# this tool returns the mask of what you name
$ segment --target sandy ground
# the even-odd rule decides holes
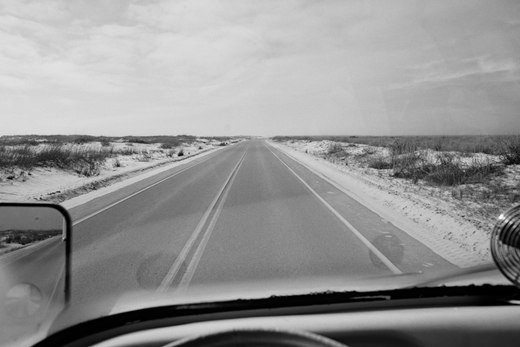
[[[414,237],[451,262],[461,267],[465,267],[490,262],[489,237],[499,212],[514,205],[513,198],[490,195],[488,186],[468,185],[447,188],[428,185],[423,182],[413,183],[409,180],[395,178],[391,176],[391,170],[378,170],[369,168],[367,164],[371,158],[388,155],[387,148],[369,146],[360,144],[340,144],[348,155],[343,159],[327,156],[327,152],[331,145],[331,141],[288,141],[281,143],[271,143],[319,174],[329,179],[359,201]],[[494,182],[510,194],[514,189],[518,189],[520,173],[520,166],[510,166],[505,169],[505,174],[499,178],[500,182]],[[487,162],[497,162],[499,158],[481,153],[472,155],[460,155],[459,160],[464,161],[483,160]],[[425,153],[430,156],[436,153]]]
[[[159,144],[139,144],[111,143],[114,149],[123,153],[126,148],[134,153],[126,155],[121,154],[106,160],[97,176],[85,177],[71,171],[61,170],[56,168],[42,167],[35,168],[29,172],[20,170],[4,172],[0,172],[0,201],[43,201],[62,202],[77,196],[112,185],[117,182],[139,175],[154,169],[168,169],[177,162],[182,162],[198,154],[219,148],[218,143],[202,142],[196,142],[169,149],[162,149]],[[101,147],[100,143],[90,143],[82,146]],[[184,152],[184,156],[177,156],[181,147]]]

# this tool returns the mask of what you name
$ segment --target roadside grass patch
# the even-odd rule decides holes
[[[58,229],[51,229],[49,230],[6,230],[0,231],[0,244],[6,243],[7,244],[13,244],[26,245],[37,241],[41,241],[49,238],[55,236],[62,234],[62,231]]]
[[[119,155],[127,156],[139,154],[142,152],[132,146],[134,145],[132,144],[130,144],[125,146],[128,146],[120,149],[114,149],[113,152],[114,154]]]
[[[520,136],[513,136],[508,138],[504,139],[500,155],[504,164],[507,165],[520,165]]]
[[[437,151],[449,152],[474,153],[480,153],[496,155],[501,155],[503,151],[503,143],[515,139],[520,139],[520,135],[509,136],[507,135],[463,135],[461,136],[276,136],[271,139],[278,142],[290,141],[321,141],[326,140],[335,142],[357,144],[363,144],[371,146],[391,148],[398,152],[399,151],[405,152],[411,147],[418,149],[429,149]]]
[[[113,166],[116,168],[122,167],[122,163],[121,162],[118,158],[116,158],[113,163]]]
[[[355,144],[368,145],[361,153],[352,154],[352,160],[358,165],[379,170],[391,170],[391,177],[407,179],[417,184],[421,180],[432,185],[441,186],[453,186],[476,183],[487,183],[491,178],[504,174],[504,165],[520,165],[520,135],[508,136],[503,135],[489,136],[476,136],[329,136],[273,137],[274,141],[332,141],[325,150],[325,155],[329,160],[344,159],[349,155],[349,151],[344,148]],[[482,153],[497,156],[502,164],[496,161],[476,159],[475,153]],[[376,153],[375,147],[387,148],[389,154]]]
[[[448,153],[442,153],[438,154],[435,162],[428,161],[418,152],[403,155],[392,159],[392,163],[393,177],[409,179],[416,183],[420,180],[427,182],[434,185],[445,186],[454,186],[473,183],[486,183],[491,177],[503,174],[503,166],[495,163],[483,162],[475,160],[468,164],[462,163],[455,155]]]
[[[335,142],[331,142],[327,150],[327,154],[330,155],[331,155],[343,152],[343,148],[340,143]]]
[[[144,151],[140,153],[138,160],[142,162],[147,162],[151,160],[152,160],[153,157],[151,153],[147,151]]]
[[[371,168],[379,170],[384,170],[393,168],[392,167],[392,163],[388,160],[382,157],[376,157],[368,162],[368,167]]]
[[[418,146],[416,142],[409,139],[396,139],[386,147],[389,147],[392,154],[392,155],[397,156],[397,155],[413,153],[417,151],[418,150]]]
[[[159,148],[164,149],[170,149],[176,147],[173,144],[169,143],[162,143],[159,147]]]
[[[4,146],[0,146],[0,168],[5,169],[9,169],[15,167],[29,171],[36,167],[54,167],[72,171],[83,176],[94,176],[99,174],[102,165],[106,159],[114,155],[113,149],[99,149],[58,145],[48,145],[43,147],[25,146],[20,147]]]

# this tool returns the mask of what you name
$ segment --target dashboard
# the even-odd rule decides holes
[[[258,343],[250,344],[231,343],[211,344],[200,343],[195,345],[201,347],[249,345],[262,346],[275,344],[262,343],[261,331],[282,331],[312,333],[323,336],[351,347],[388,346],[414,347],[425,346],[517,346],[520,339],[520,306],[514,301],[499,301],[477,298],[441,298],[433,300],[429,299],[405,300],[395,303],[375,303],[350,305],[340,304],[268,309],[234,312],[205,314],[148,321],[127,325],[84,337],[65,345],[70,346],[123,347],[132,346],[164,346],[191,337],[203,336],[225,331],[260,331],[257,335]],[[309,346],[311,345],[294,343],[290,346]]]

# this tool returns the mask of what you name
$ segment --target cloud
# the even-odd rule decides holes
[[[396,84],[391,87],[396,88],[437,87],[450,84],[471,83],[476,83],[479,79],[482,83],[493,82],[505,82],[520,81],[520,62],[511,57],[495,57],[487,55],[463,59],[458,59],[434,60],[413,66],[407,69],[412,78],[410,81],[402,84]]]
[[[20,0],[3,0],[0,4],[0,13],[14,16],[39,22],[51,22],[64,20],[66,17],[65,3],[62,1],[56,1],[50,0],[42,1]]]
[[[114,124],[127,117],[148,119],[147,131],[153,132],[154,124],[169,124],[180,132],[178,126],[207,133],[232,129],[244,134],[258,129],[270,133],[299,132],[337,133],[342,132],[385,133],[408,128],[396,120],[405,108],[417,126],[423,124],[426,130],[431,129],[429,117],[436,112],[452,112],[456,107],[461,117],[491,109],[501,117],[510,117],[519,102],[495,96],[515,93],[514,84],[519,81],[520,49],[516,38],[519,33],[515,23],[520,8],[507,1],[489,3],[477,0],[464,2],[440,1],[327,1],[295,0],[286,1],[206,0],[151,1],[45,0],[34,2],[7,0],[0,3],[0,89],[4,98],[32,98],[33,102],[24,104],[10,103],[10,112],[17,109],[20,114],[37,117],[43,109],[50,114],[74,117],[77,125],[94,126],[96,122],[85,122],[83,118],[99,119],[109,114]],[[144,129],[134,122],[126,122],[128,132]],[[483,100],[476,111],[476,99]],[[212,123],[224,124],[217,129]]]
[[[10,86],[6,81],[13,81],[12,89],[69,88],[73,91],[104,92],[115,92],[125,89],[126,79],[118,81],[118,77],[131,70],[137,52],[142,48],[139,43],[146,42],[137,40],[143,28],[130,27],[117,24],[87,27],[77,23],[68,26],[68,32],[61,30],[60,26],[4,14],[0,19],[0,75],[5,83],[0,84],[2,89],[9,90]],[[37,11],[39,7],[31,7],[20,12],[30,18],[38,18],[29,14]],[[43,12],[50,18],[52,11]]]

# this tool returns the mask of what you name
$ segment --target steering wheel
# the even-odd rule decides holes
[[[317,334],[306,332],[296,332],[284,330],[250,329],[241,329],[239,330],[232,330],[185,338],[168,344],[162,347],[232,347],[237,346],[268,347],[347,347],[346,345]]]

